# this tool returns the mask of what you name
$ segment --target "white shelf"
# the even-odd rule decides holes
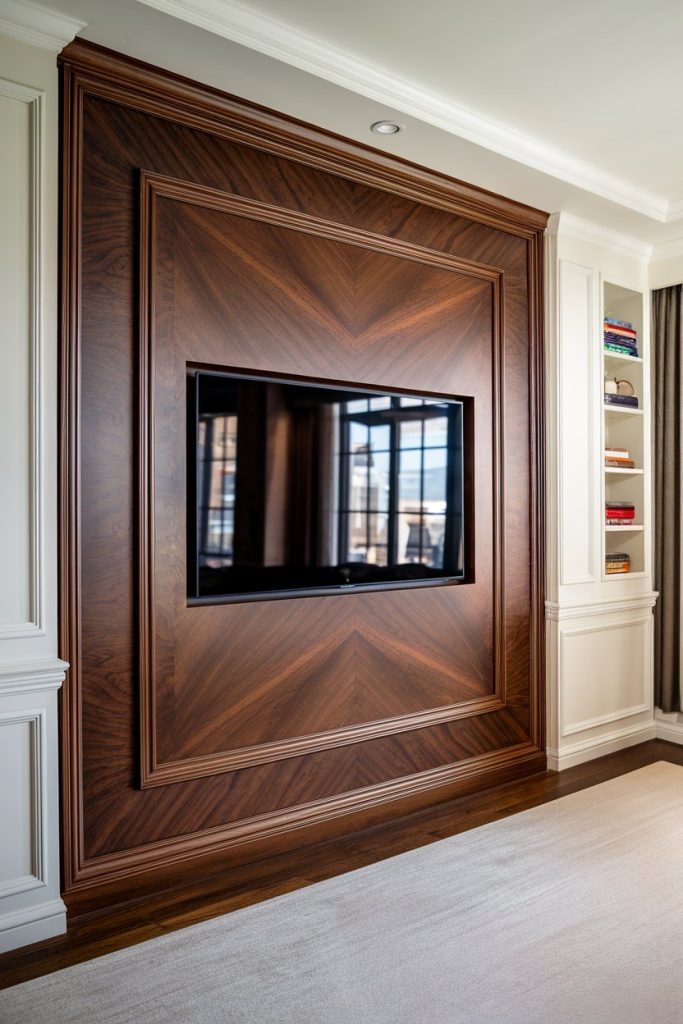
[[[643,409],[626,407],[615,405],[605,404],[604,407],[605,414],[630,415],[643,415]]]
[[[644,472],[642,468],[628,468],[608,467],[604,467],[605,474],[624,475],[643,475]]]
[[[610,361],[634,364],[638,365],[643,363],[643,358],[639,357],[629,356],[612,352],[603,349],[605,361]]]
[[[641,532],[645,529],[643,525],[616,526],[608,525],[604,527],[606,532]]]
[[[608,581],[625,577],[632,579],[642,579],[648,575],[642,571],[634,571],[632,570],[627,572],[611,573],[603,572],[603,580]]]

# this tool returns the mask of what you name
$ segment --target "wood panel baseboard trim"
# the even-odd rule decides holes
[[[492,787],[498,782],[497,776],[510,770],[523,774],[545,770],[545,754],[531,743],[525,743],[413,775],[249,819],[187,835],[167,838],[148,845],[85,860],[64,895],[77,903],[79,891],[127,881],[135,876],[178,866],[199,857],[203,862],[218,859],[223,866],[229,863],[231,850],[251,843],[255,859],[272,854],[271,841],[290,833],[297,832],[296,845],[319,840],[325,833],[324,826],[344,818],[343,831],[357,830],[379,819],[375,813],[387,805],[398,805],[400,814],[455,796],[473,779]],[[308,833],[315,837],[306,839]]]

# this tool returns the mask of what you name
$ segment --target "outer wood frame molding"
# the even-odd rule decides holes
[[[460,792],[476,778],[492,784],[517,774],[539,770],[545,766],[544,693],[544,609],[543,466],[542,239],[547,217],[544,213],[400,160],[77,39],[60,56],[63,77],[60,410],[60,639],[62,656],[72,663],[62,695],[62,795],[64,888],[73,898],[88,900],[97,886],[119,892],[132,874],[150,882],[174,866],[199,857],[204,868],[213,856],[225,865],[233,848],[249,843],[255,857],[274,851],[273,838],[296,832],[302,838],[289,840],[291,846],[343,831],[332,823],[343,816],[355,829],[380,820],[388,803],[403,814],[424,804],[426,792],[441,800]],[[86,858],[84,841],[81,721],[79,539],[79,421],[78,406],[82,213],[83,97],[92,96],[271,153],[475,221],[526,240],[530,331],[530,413],[531,591],[531,733],[529,742],[377,785],[194,834],[175,837],[106,856]],[[493,529],[498,541],[493,560],[502,566],[503,540],[498,518]],[[192,765],[187,778],[230,768],[207,764],[201,773]],[[480,275],[481,268],[461,259],[458,271]],[[496,659],[503,657],[503,628],[498,630]],[[149,776],[159,769],[148,756],[145,770]],[[204,194],[200,202],[224,200]],[[280,757],[301,751],[273,752]],[[327,733],[322,745],[333,746]],[[386,731],[396,732],[396,719]],[[142,715],[149,714],[148,697]],[[421,728],[423,721],[406,727]],[[359,237],[354,244],[370,242]]]
[[[501,274],[497,269],[449,254],[294,211],[290,211],[198,184],[144,171],[140,183],[140,333],[139,394],[140,450],[138,575],[140,620],[140,781],[143,788],[198,778],[328,749],[501,709],[505,706],[505,576],[503,519],[498,510],[503,506],[504,424],[503,394],[498,381],[504,360],[501,291]],[[493,597],[494,693],[465,702],[308,735],[160,764],[157,757],[156,696],[154,641],[155,628],[154,515],[154,389],[155,233],[157,200],[169,199],[298,231],[488,281],[492,287],[493,337],[493,458],[492,462],[494,575]]]
[[[548,216],[541,211],[338,136],[271,110],[90,43],[77,39],[65,48],[60,57],[60,64],[69,69],[74,88],[153,115],[272,153],[448,211],[528,239],[533,238],[546,227]]]

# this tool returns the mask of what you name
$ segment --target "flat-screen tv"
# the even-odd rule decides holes
[[[468,399],[322,384],[245,373],[192,370],[188,372],[188,596],[191,602],[209,603],[405,587],[442,585],[465,581],[469,571],[466,539],[465,409]]]

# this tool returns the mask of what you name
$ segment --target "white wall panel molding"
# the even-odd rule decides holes
[[[28,804],[24,809],[27,813],[28,862],[25,871],[13,877],[1,877],[8,874],[6,870],[0,873],[0,899],[29,891],[47,884],[46,872],[48,861],[47,836],[47,809],[45,797],[47,789],[47,766],[46,713],[45,708],[0,712],[0,746],[3,746],[3,734],[8,727],[15,730],[24,725],[27,741],[26,764],[13,764],[15,771],[10,781],[14,788],[20,779],[23,767],[28,791]],[[0,866],[5,867],[4,860],[8,853],[11,857],[10,845],[17,845],[16,827],[12,842],[0,856]]]
[[[28,435],[28,559],[28,603],[29,616],[25,621],[0,622],[0,640],[43,636],[45,631],[44,523],[43,480],[43,424],[42,371],[43,349],[43,200],[45,185],[43,176],[44,154],[44,92],[0,78],[0,96],[27,106],[29,114],[28,123],[29,174],[28,189],[29,210],[28,267],[27,355],[29,380]],[[11,435],[3,443],[11,444]],[[10,534],[7,543],[13,542]],[[10,579],[5,585],[13,585]]]
[[[609,723],[651,711],[653,703],[650,668],[652,656],[652,616],[648,609],[647,614],[612,623],[586,624],[571,628],[560,626],[558,669],[560,738],[591,730]],[[582,680],[583,687],[576,687],[576,680]],[[586,714],[586,709],[595,710],[593,714]]]
[[[72,36],[75,28],[30,3],[0,0],[0,312],[3,324],[1,369],[4,391],[0,411],[0,566],[0,820],[3,830],[0,846],[0,953],[62,933],[66,928],[66,910],[60,898],[59,843],[58,695],[68,665],[57,657],[57,506],[56,483],[57,366],[58,74],[54,55]]]
[[[65,931],[65,909],[59,897],[59,814],[57,698],[67,665],[56,657],[28,663],[0,664],[0,819],[4,826],[3,840],[0,844],[0,952]]]
[[[78,32],[85,27],[85,23],[56,11],[50,10],[26,0],[0,0],[0,33],[58,54],[67,43],[71,42]]]
[[[563,745],[561,749],[547,747],[548,766],[551,770],[560,771],[588,761],[655,738],[656,730],[654,722],[650,721],[626,727],[576,742],[570,745]]]
[[[593,583],[596,579],[596,556],[595,533],[597,501],[595,407],[595,341],[594,274],[591,268],[559,260],[558,304],[559,324],[556,389],[558,412],[557,421],[559,456],[562,469],[559,475],[559,586]]]

